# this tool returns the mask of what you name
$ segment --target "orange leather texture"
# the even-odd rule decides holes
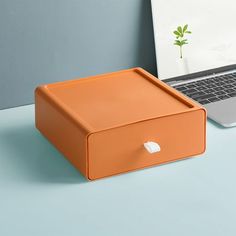
[[[86,177],[91,180],[159,164],[169,162],[199,154],[204,152],[206,143],[206,112],[204,108],[158,79],[140,68],[131,69],[82,79],[78,79],[39,86],[35,91],[35,112],[36,126],[45,137],[62,152],[73,165]],[[142,144],[148,141],[158,142],[162,148],[160,152],[149,154]]]

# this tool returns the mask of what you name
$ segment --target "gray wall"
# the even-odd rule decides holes
[[[156,75],[156,68],[150,0],[0,0],[0,109],[32,103],[34,88],[39,84],[70,79],[77,77],[83,77],[137,66],[141,66],[150,72]]]

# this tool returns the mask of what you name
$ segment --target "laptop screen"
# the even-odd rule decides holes
[[[158,78],[163,79],[174,77],[185,74],[192,73],[215,68],[236,63],[236,0],[230,0],[219,1],[211,0],[161,0],[152,0],[152,9],[154,32],[158,73]]]

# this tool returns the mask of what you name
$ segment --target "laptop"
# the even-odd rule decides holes
[[[214,4],[209,3],[205,0],[193,1],[189,5],[189,0],[179,0],[177,5],[177,2],[173,0],[152,0],[152,11],[156,52],[157,62],[158,78],[165,82],[187,96],[205,107],[209,118],[224,127],[229,127],[236,126],[236,30],[234,23],[236,20],[236,16],[233,9],[236,9],[236,3],[232,0],[219,1]],[[180,25],[185,26],[186,24],[190,33],[185,38],[189,44],[183,45],[184,55],[184,60],[187,60],[187,69],[185,63],[185,74],[182,67],[180,71],[178,59],[183,61],[183,58],[178,58],[179,48],[174,45],[176,38],[173,32]],[[183,10],[182,6],[184,6],[184,14],[178,14]]]
[[[200,72],[163,80],[164,81],[176,89],[204,106],[207,110],[208,117],[219,124],[225,127],[229,127],[236,126],[236,64],[231,65],[213,69]]]

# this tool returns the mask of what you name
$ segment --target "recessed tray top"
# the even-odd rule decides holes
[[[132,123],[140,121],[187,111],[193,108],[195,104],[189,99],[153,76],[140,68],[136,68],[134,69],[86,78],[67,81],[46,85],[44,86],[57,102],[68,108],[77,118],[84,121],[95,130],[102,130]]]

